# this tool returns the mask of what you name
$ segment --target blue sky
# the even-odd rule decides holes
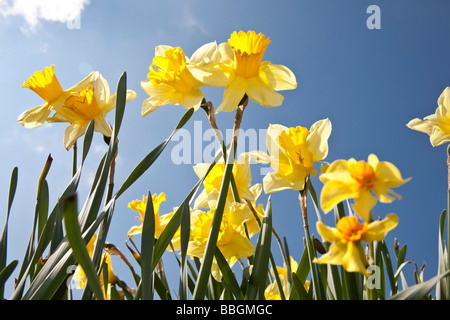
[[[404,198],[389,205],[377,204],[373,215],[383,217],[392,211],[399,216],[400,224],[387,236],[388,247],[392,249],[393,237],[408,247],[407,258],[420,266],[426,261],[425,279],[433,277],[437,271],[438,229],[439,215],[446,206],[447,182],[446,146],[432,148],[427,135],[406,128],[406,123],[417,117],[422,118],[435,112],[439,95],[450,83],[450,65],[448,61],[450,25],[450,3],[443,1],[341,1],[144,1],[92,0],[88,2],[74,1],[72,9],[59,8],[50,14],[33,15],[29,7],[11,9],[14,1],[0,1],[0,63],[2,72],[0,78],[0,177],[0,224],[5,218],[9,179],[13,166],[19,167],[19,183],[10,219],[8,261],[22,258],[31,230],[38,177],[49,153],[54,159],[48,178],[52,205],[70,180],[72,153],[65,150],[62,141],[65,124],[44,125],[34,130],[25,129],[15,121],[20,113],[41,103],[40,97],[21,85],[31,74],[53,64],[59,80],[64,88],[72,86],[93,70],[99,71],[107,80],[113,93],[123,71],[127,72],[127,86],[139,96],[127,104],[120,139],[116,181],[119,186],[141,159],[169,135],[186,110],[179,106],[164,106],[143,119],[140,114],[143,100],[148,97],[139,84],[146,78],[157,45],[181,46],[188,56],[203,44],[213,41],[225,42],[233,31],[250,30],[263,33],[272,39],[263,59],[287,66],[296,74],[298,89],[283,92],[284,104],[276,108],[265,108],[251,102],[245,111],[242,128],[261,130],[272,124],[309,127],[318,120],[329,117],[333,126],[326,161],[354,158],[365,161],[370,153],[396,165],[405,178],[411,177],[412,181],[394,190]],[[162,213],[169,212],[183,200],[197,180],[191,164],[175,165],[171,159],[171,150],[177,143],[172,142],[151,169],[121,197],[117,203],[108,241],[116,245],[127,255],[124,243],[128,229],[137,223],[136,214],[127,207],[128,202],[141,198],[149,190],[153,193],[166,192],[167,200],[161,207]],[[302,230],[297,191],[285,191],[273,194],[274,225],[280,235],[287,238],[292,257],[298,260],[302,251]],[[98,161],[107,147],[97,134],[80,183],[80,196],[86,195]],[[366,8],[374,3],[381,9],[381,29],[368,30]],[[208,88],[204,92],[216,107],[221,103],[223,88]],[[201,121],[205,131],[209,125],[202,110],[195,113],[186,127],[193,135],[193,124]],[[232,128],[234,114],[218,113],[217,118],[220,129]],[[132,283],[129,271],[113,260],[115,272],[127,282]],[[79,26],[70,29],[66,22],[76,11],[80,10]],[[262,183],[261,166],[255,165],[252,169],[254,183]],[[404,270],[410,285],[413,281],[411,265]],[[313,184],[319,193],[322,183],[315,177]],[[314,235],[315,213],[311,210],[310,219]],[[332,223],[334,217],[326,215],[326,222]],[[266,195],[259,199],[265,203]]]

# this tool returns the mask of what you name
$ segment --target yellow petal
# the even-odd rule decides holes
[[[51,105],[47,103],[42,105],[31,108],[27,110],[20,115],[17,120],[18,123],[23,126],[30,129],[38,127],[44,123],[47,119],[52,109]]]
[[[224,90],[223,100],[217,109],[216,113],[223,111],[226,112],[230,112],[236,109],[237,106],[244,96],[246,92],[246,86],[245,82],[242,78],[238,77],[234,77],[234,79],[228,83]]]
[[[330,211],[341,202],[346,199],[353,198],[358,194],[353,185],[337,180],[331,180],[326,182],[321,191],[320,200],[321,206],[324,212],[327,213]]]
[[[341,263],[345,270],[349,272],[359,272],[367,276],[369,275],[367,271],[368,264],[367,262],[361,242],[348,242],[346,253],[342,256]]]
[[[67,127],[65,131],[63,140],[66,150],[68,150],[72,147],[79,137],[81,137],[85,132],[86,128],[82,126],[76,124],[72,124]]]
[[[303,179],[295,181],[288,180],[286,177],[273,172],[267,174],[263,179],[264,193],[269,194],[283,190],[291,189],[294,190],[304,190],[304,184],[305,180]]]
[[[408,128],[425,133],[429,135],[431,135],[433,128],[437,123],[437,121],[431,121],[429,120],[425,121],[421,119],[417,118],[415,118],[410,121],[407,125]]]
[[[261,64],[259,76],[270,83],[273,89],[277,91],[284,90],[291,90],[296,88],[297,86],[296,78],[293,72],[288,68],[282,65],[277,65],[266,61]]]
[[[134,235],[141,234],[142,232],[142,225],[138,226],[133,226],[128,232],[127,236],[130,238],[134,236]]]
[[[318,121],[311,126],[309,135],[307,137],[307,148],[313,155],[313,161],[316,162],[322,160],[327,157],[328,151],[328,139],[331,134],[332,126],[330,120],[328,118]]]
[[[274,107],[279,106],[282,104],[284,97],[280,94],[274,90],[274,89],[271,85],[266,83],[259,77],[253,77],[255,78],[246,79],[246,92],[249,98],[255,102],[265,107]]]
[[[368,222],[372,220],[372,214],[371,216],[372,209],[375,205],[377,201],[377,200],[372,194],[370,189],[364,189],[360,191],[360,193],[355,198],[355,203],[353,206],[353,208],[356,212],[363,220]]]
[[[338,242],[340,241],[342,237],[339,232],[336,228],[332,228],[327,226],[323,223],[319,221],[316,224],[316,228],[318,232],[323,238],[325,241],[332,242]]]
[[[379,220],[369,223],[366,233],[362,236],[362,240],[367,242],[378,241],[382,241],[388,232],[393,229],[398,225],[398,217],[394,214],[388,214],[383,220]]]

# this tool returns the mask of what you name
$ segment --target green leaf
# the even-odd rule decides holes
[[[73,197],[69,197],[63,201],[63,219],[68,241],[71,248],[76,259],[85,272],[87,278],[87,282],[90,288],[94,293],[96,298],[99,300],[103,300],[103,294],[97,273],[88,253],[86,247],[87,243],[85,243],[82,237],[81,230],[78,221],[77,198],[75,193]]]
[[[215,253],[215,257],[219,267],[222,273],[223,279],[224,283],[225,281],[226,286],[234,296],[237,300],[243,300],[244,296],[240,288],[235,276],[228,263],[221,252],[218,248],[216,248]]]
[[[169,137],[154,149],[144,158],[141,161],[130,174],[117,192],[115,196],[116,198],[120,196],[124,192],[141,176],[142,176],[160,155],[167,145],[175,133],[186,124],[186,123],[191,117],[195,109],[191,108],[185,114]]]
[[[445,222],[447,213],[446,210],[443,210],[440,216],[439,224],[438,245],[438,274],[442,274],[447,269],[446,264],[447,255],[450,254],[445,249],[444,242]],[[436,289],[436,298],[439,300],[445,300],[449,298],[450,294],[447,290],[447,282],[450,282],[450,279],[445,280],[441,281],[437,284]]]
[[[389,299],[393,300],[421,300],[426,298],[426,297],[442,279],[450,275],[450,269],[447,272],[437,275],[431,279],[425,282],[411,286],[404,290],[394,295]]]
[[[14,166],[11,176],[10,181],[9,194],[7,208],[6,219],[1,238],[0,239],[0,270],[6,267],[7,253],[7,241],[8,225],[9,217],[12,205],[16,190],[17,184],[18,168]],[[3,299],[4,289],[4,283],[0,283],[0,299]]]
[[[0,286],[3,287],[5,283],[8,279],[14,270],[18,263],[18,260],[14,260],[10,263],[0,271]]]
[[[148,192],[147,199],[147,203],[144,215],[143,227],[141,241],[141,275],[142,297],[145,300],[153,300],[153,251],[155,228],[155,216],[153,204],[152,199],[150,192]]]
[[[264,296],[264,291],[266,287],[266,279],[268,272],[268,266],[271,246],[272,224],[272,215],[271,196],[269,196],[267,203],[261,228],[255,252],[255,256],[253,268],[250,278],[248,290],[248,300],[262,299]]]
[[[188,247],[190,236],[190,225],[191,227],[190,218],[190,209],[188,204],[184,203],[182,212],[181,216],[180,237],[181,254],[180,271],[179,300],[186,300],[188,297],[188,290],[189,286],[187,268],[187,262],[186,260]]]

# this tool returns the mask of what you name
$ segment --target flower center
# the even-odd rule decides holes
[[[89,86],[85,89],[81,89],[77,94],[73,94],[66,99],[63,105],[74,112],[80,117],[85,120],[91,120],[100,113],[100,109],[94,94],[94,88],[91,86]]]
[[[355,165],[348,169],[352,178],[359,182],[362,187],[372,187],[375,181],[375,174],[374,170],[371,165],[370,165],[364,161],[360,161],[355,164]]]
[[[176,91],[183,92],[188,92],[200,85],[199,81],[195,79],[187,67],[185,55],[180,47],[166,49],[163,56],[155,56],[149,69],[148,78],[153,85],[167,84],[173,87]]]
[[[344,217],[340,219],[336,225],[337,230],[342,234],[343,238],[349,241],[355,242],[361,240],[361,238],[367,231],[368,225],[367,223],[359,224],[356,217]]]
[[[284,131],[280,134],[278,144],[284,149],[292,163],[299,167],[304,168],[313,168],[313,156],[311,152],[307,150],[306,145],[306,140],[309,134],[309,130],[306,128],[298,126],[299,127],[291,127],[288,131]]]
[[[24,81],[23,87],[30,89],[40,96],[44,101],[49,102],[55,99],[60,96],[64,92],[59,82],[54,73],[54,66],[52,65],[51,67],[47,67],[43,70],[41,72],[37,71],[25,82]]]
[[[236,32],[236,31],[232,33],[228,42],[234,53],[234,64],[235,74],[244,78],[251,78],[257,76],[259,73],[260,66],[266,49],[271,40],[261,33],[258,34],[254,31],[249,31],[246,33],[242,31]]]

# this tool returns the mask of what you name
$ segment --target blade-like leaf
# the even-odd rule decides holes
[[[78,223],[77,196],[75,195],[64,200],[63,205],[63,219],[68,241],[76,259],[85,272],[88,282],[87,282],[89,286],[94,293],[96,298],[99,300],[103,300],[103,294],[98,277],[86,248],[86,244],[82,238],[81,229]]]
[[[155,216],[153,204],[152,199],[150,192],[148,192],[147,199],[147,203],[144,215],[143,227],[141,241],[141,275],[142,297],[145,300],[153,300],[153,267],[152,269],[153,261],[153,251],[155,228]]]
[[[442,274],[439,274],[436,276],[425,282],[411,286],[404,290],[394,295],[389,299],[393,300],[421,300],[425,298],[434,288],[438,282],[449,275],[450,275],[450,270]]]
[[[268,270],[269,254],[271,246],[272,224],[272,215],[271,196],[269,196],[261,228],[255,253],[255,257],[253,269],[250,279],[248,290],[248,296],[249,300],[262,299],[264,295],[264,291],[266,287],[266,278]]]

